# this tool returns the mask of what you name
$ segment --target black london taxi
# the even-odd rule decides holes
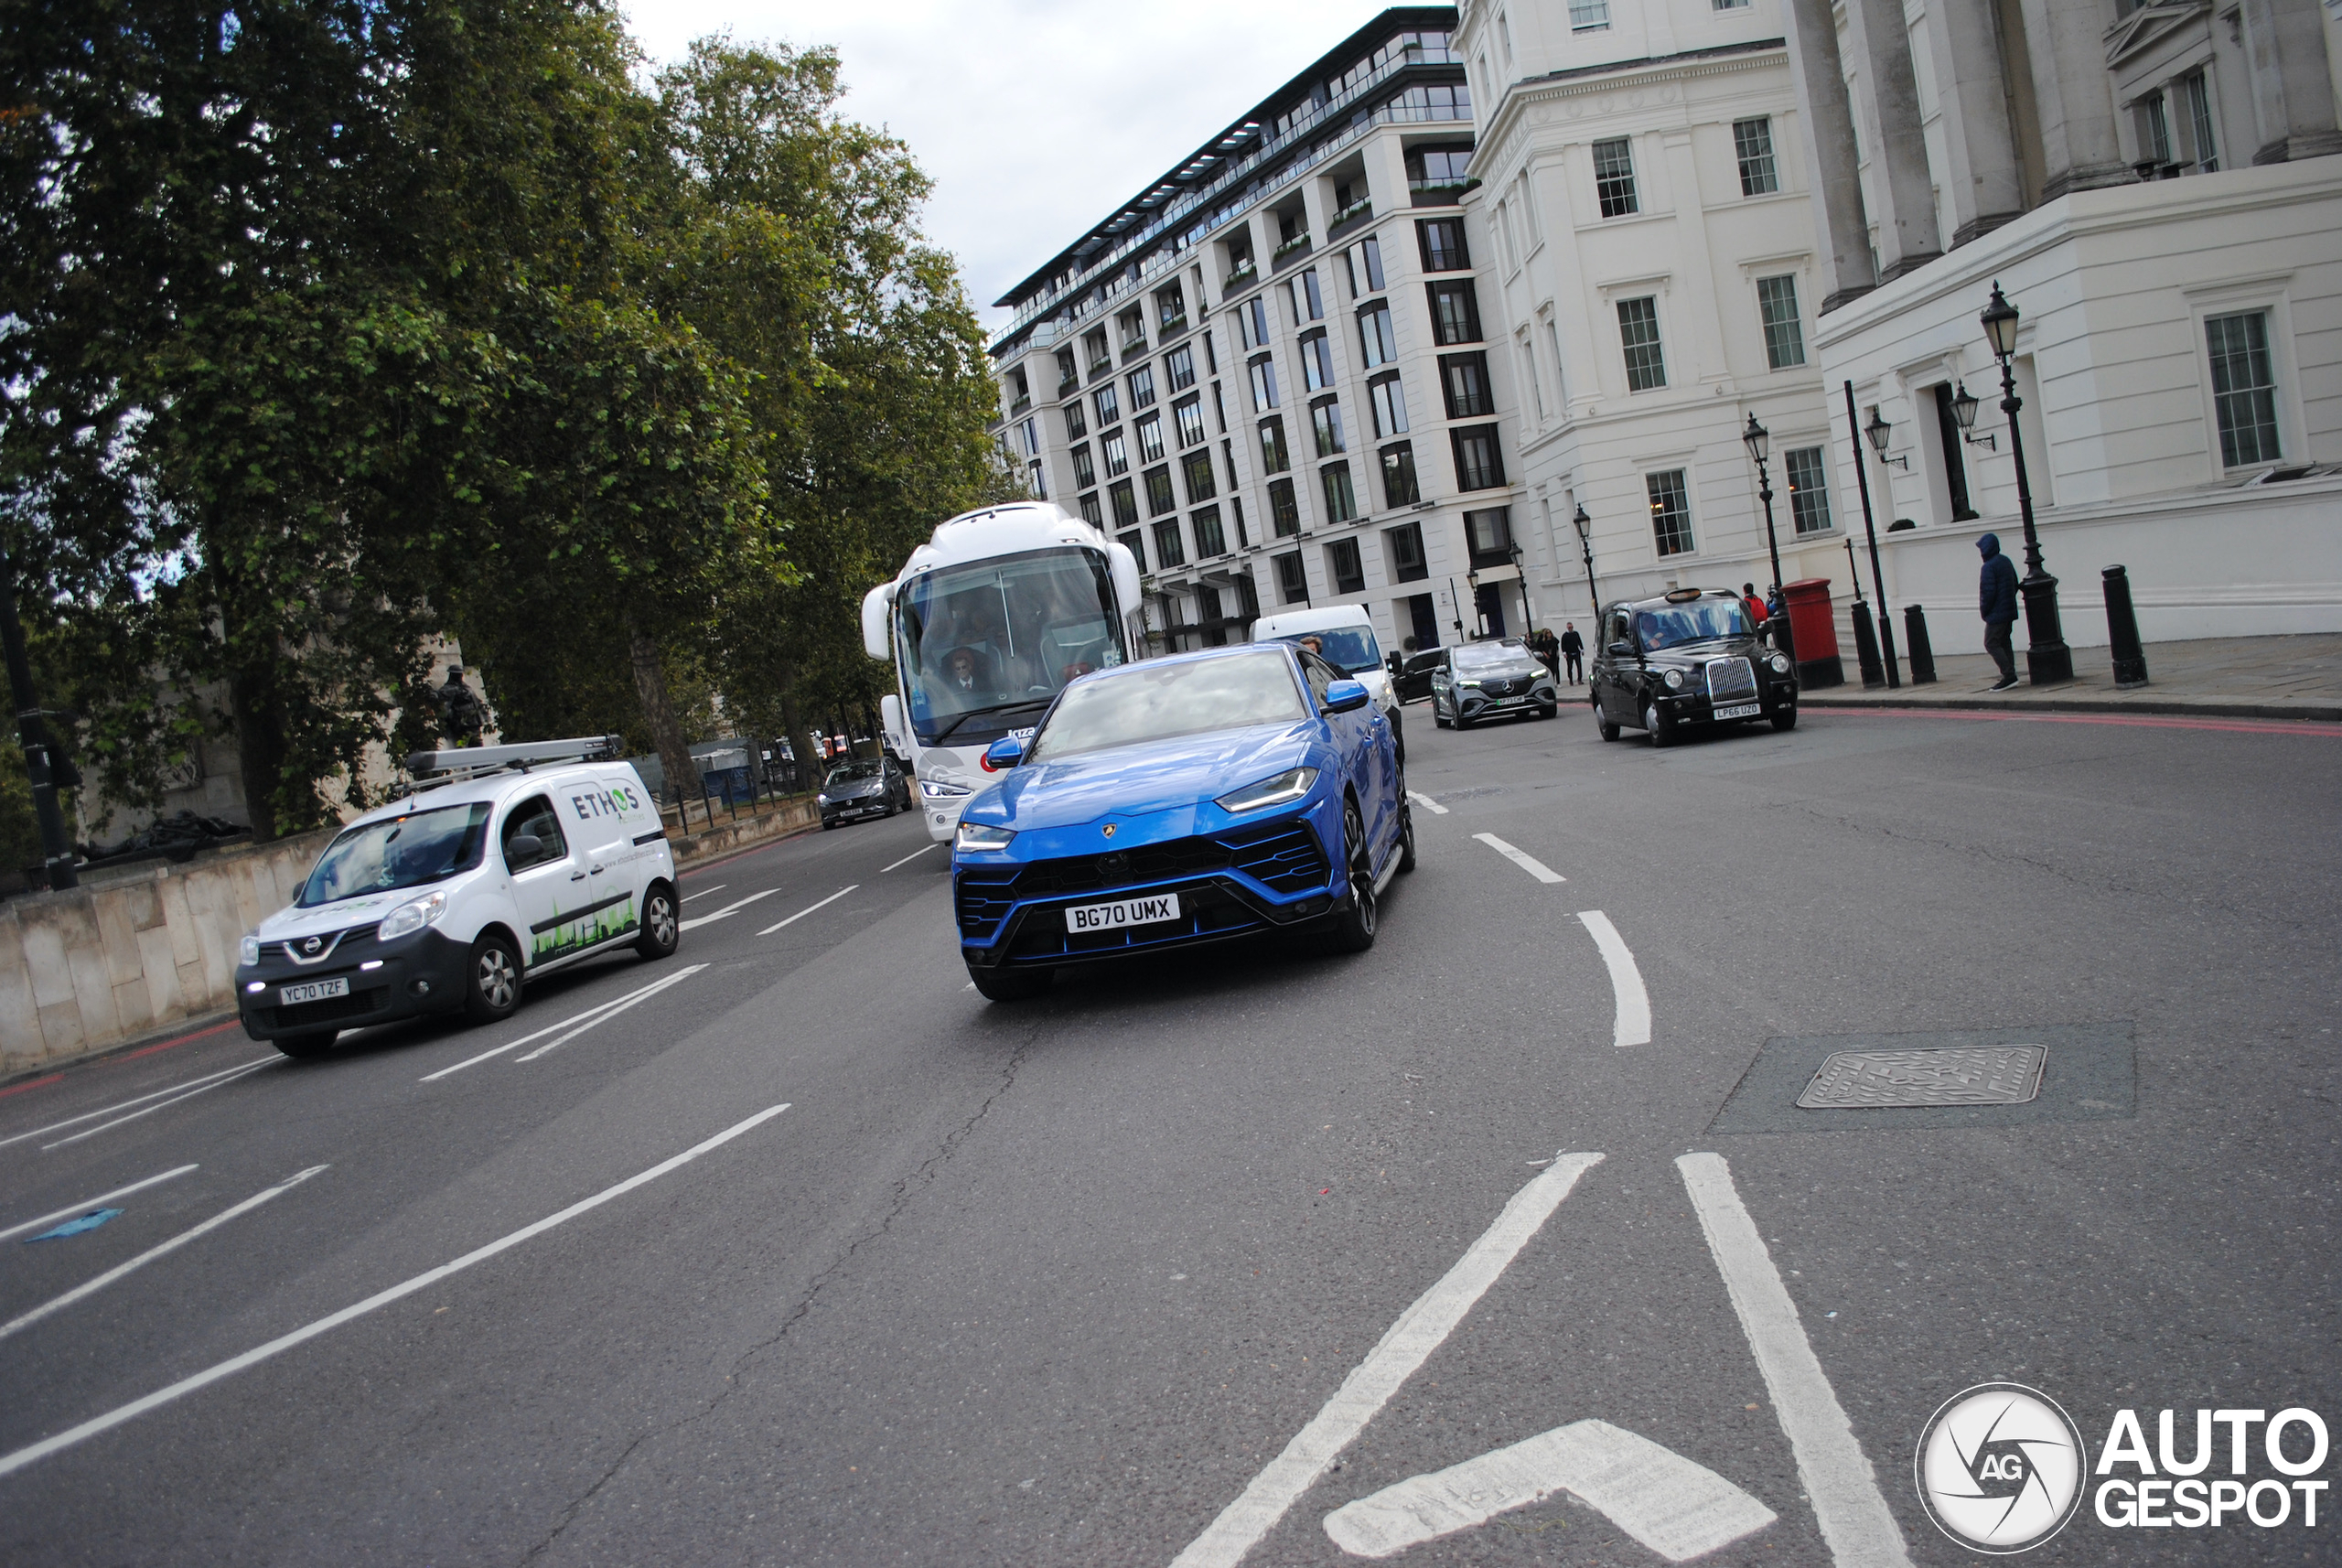
[[[1655,746],[1668,746],[1682,736],[1687,725],[1737,725],[1767,718],[1778,731],[1792,729],[1797,720],[1797,687],[1789,658],[1759,640],[1741,596],[1728,589],[1680,588],[1656,598],[1613,605],[1605,614],[1590,671],[1590,698],[1603,741],[1616,740],[1622,726],[1645,730]]]

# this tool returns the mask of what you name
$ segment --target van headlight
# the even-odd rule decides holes
[[[952,783],[921,779],[920,790],[923,797],[930,800],[939,800],[963,797],[972,793],[969,788]]]
[[[445,890],[436,890],[423,897],[400,906],[382,920],[378,934],[378,940],[388,940],[408,934],[437,921],[446,912],[448,898]]]
[[[1314,786],[1317,774],[1315,768],[1301,766],[1217,799],[1215,803],[1231,814],[1240,814],[1305,799]]]
[[[969,850],[998,850],[1006,848],[1015,835],[1014,831],[995,826],[972,822],[962,820],[956,830],[955,847]]]
[[[261,944],[255,931],[245,933],[241,940],[239,953],[240,964],[246,967],[256,966],[261,961]]]

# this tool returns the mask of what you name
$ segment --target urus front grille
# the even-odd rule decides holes
[[[1280,894],[1295,894],[1325,886],[1331,870],[1316,836],[1303,821],[1287,822],[1170,841],[1120,851],[1031,862],[1020,866],[970,866],[960,870],[955,889],[956,914],[962,935],[976,940],[989,939],[1015,902],[1096,892],[1232,870],[1242,874]]]
[[[1704,666],[1708,693],[1712,702],[1720,703],[1744,702],[1756,697],[1756,686],[1751,661],[1744,657],[1732,657],[1711,660]]]

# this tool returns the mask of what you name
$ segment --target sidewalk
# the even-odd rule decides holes
[[[1917,686],[1909,684],[1907,658],[1902,662],[1902,688],[1866,690],[1861,685],[1852,646],[1842,647],[1848,683],[1801,694],[1801,705],[1811,708],[1883,707],[2032,710],[2059,712],[2169,714],[2342,722],[2342,633],[2150,643],[2143,649],[2151,683],[2124,691],[2113,686],[2111,653],[2103,647],[2074,649],[2075,681],[2045,687],[2023,684],[1999,694],[1986,691],[1998,675],[1989,657],[1980,652],[1936,653],[1937,682]],[[2022,624],[2018,625],[2016,653],[2021,683],[2025,671]]]

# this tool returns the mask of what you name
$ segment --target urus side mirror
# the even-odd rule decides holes
[[[986,771],[995,771],[1014,768],[1021,763],[1025,749],[1025,742],[1016,736],[1006,736],[994,743],[984,753],[982,761]]]

